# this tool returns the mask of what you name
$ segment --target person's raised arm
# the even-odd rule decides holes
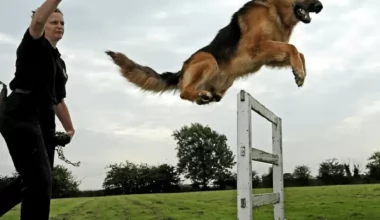
[[[46,24],[49,17],[56,9],[61,1],[62,0],[45,0],[45,1],[36,11],[33,16],[29,29],[30,35],[35,39],[39,39],[42,35],[44,31],[45,25]]]

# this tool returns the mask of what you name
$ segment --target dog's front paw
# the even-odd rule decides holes
[[[293,68],[293,73],[295,77],[295,81],[298,87],[302,87],[304,83],[306,74],[305,73],[303,69],[297,69]]]
[[[217,92],[213,94],[213,101],[217,102],[221,102],[219,101],[223,98],[223,94],[222,94],[218,92]]]
[[[213,97],[212,93],[207,91],[201,91],[199,92],[198,93],[198,97],[196,101],[197,104],[200,105],[206,104],[210,102],[211,102],[211,101]]]

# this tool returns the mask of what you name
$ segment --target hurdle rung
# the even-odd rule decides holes
[[[278,193],[266,193],[264,194],[257,194],[252,196],[252,206],[254,207],[258,207],[266,205],[276,204],[280,202],[280,194]]]
[[[269,153],[266,152],[255,148],[252,148],[251,151],[251,159],[254,161],[256,161],[270,164],[277,165],[278,165],[278,155]]]
[[[244,91],[241,91],[240,93],[240,97],[241,101],[244,101],[244,97],[246,93],[249,100],[250,105],[250,109],[252,110],[269,121],[274,124],[277,124],[277,120],[278,118],[275,114],[266,107]]]

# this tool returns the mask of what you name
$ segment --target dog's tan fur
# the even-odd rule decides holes
[[[238,22],[241,31],[241,35],[234,54],[230,56],[228,62],[218,62],[213,54],[203,51],[199,51],[193,54],[183,65],[178,77],[179,79],[178,83],[170,84],[158,77],[158,73],[148,67],[137,64],[128,58],[125,54],[108,51],[107,54],[111,56],[115,64],[119,66],[123,77],[143,90],[156,92],[160,92],[178,89],[180,90],[180,97],[185,100],[202,104],[220,100],[236,79],[255,73],[265,66],[273,68],[278,68],[291,67],[295,76],[295,82],[300,88],[304,83],[306,73],[305,56],[297,50],[294,45],[288,43],[292,33],[299,20],[294,16],[293,4],[297,1],[313,1],[311,0],[253,0],[245,12],[238,17]]]

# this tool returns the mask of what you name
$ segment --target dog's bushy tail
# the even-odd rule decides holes
[[[123,77],[127,79],[127,80],[140,88],[145,91],[157,92],[161,92],[173,90],[177,89],[178,82],[180,77],[181,71],[174,73],[169,72],[165,72],[160,74],[151,68],[146,66],[141,65],[136,63],[127,57],[125,54],[117,52],[109,51],[104,52],[110,56],[115,64],[120,67],[120,71]]]

